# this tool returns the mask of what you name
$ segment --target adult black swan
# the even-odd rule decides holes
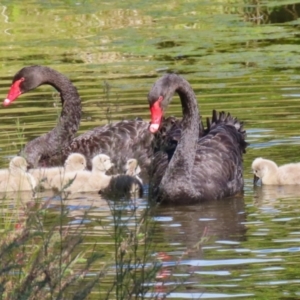
[[[35,167],[41,165],[46,166],[61,165],[70,153],[77,152],[84,154],[87,159],[88,166],[91,167],[91,160],[96,154],[103,153],[109,155],[115,164],[124,166],[128,158],[137,158],[142,166],[147,166],[150,162],[152,136],[148,129],[150,123],[140,120],[128,120],[97,127],[75,138],[75,134],[79,127],[81,116],[81,100],[76,88],[69,79],[60,73],[48,67],[35,65],[23,68],[14,76],[10,90],[7,97],[2,105],[7,106],[21,95],[41,85],[46,84],[52,85],[60,94],[62,105],[62,111],[57,125],[51,131],[28,142],[24,147],[23,152],[30,166]]]
[[[58,148],[62,148],[68,145],[75,136],[79,126],[81,117],[81,100],[76,88],[64,75],[50,68],[41,66],[32,66],[21,69],[14,77],[9,92],[3,103],[4,106],[8,106],[17,98],[22,94],[27,92],[43,84],[49,84],[56,88],[60,94],[62,105],[62,111],[57,125],[49,132],[28,142],[23,149],[24,154],[30,166],[36,167],[42,156],[42,155],[47,154],[51,155],[55,153]]]
[[[245,151],[247,144],[245,140],[245,132],[242,125],[239,121],[224,113],[218,115],[214,110],[212,120],[203,136],[199,130],[199,112],[195,95],[189,83],[181,77],[175,74],[168,74],[156,81],[148,96],[151,114],[151,124],[149,128],[152,133],[156,133],[160,126],[164,109],[166,108],[175,92],[179,93],[183,111],[182,130],[175,140],[177,142],[171,154],[166,155],[158,151],[154,157],[152,190],[157,200],[165,204],[190,204],[208,200],[218,199],[237,194],[243,192],[243,176],[242,155]],[[174,133],[171,129],[168,133],[171,142],[174,142]],[[175,128],[175,132],[179,130]]]
[[[13,79],[11,87],[7,97],[4,101],[3,105],[8,106],[17,98],[21,95],[44,84],[52,85],[60,94],[62,105],[62,111],[57,126],[47,133],[28,142],[22,150],[28,162],[31,167],[62,165],[70,153],[77,152],[85,155],[87,162],[87,166],[91,169],[91,161],[94,156],[100,153],[110,156],[117,169],[122,170],[126,162],[130,158],[136,158],[145,174],[153,155],[153,150],[152,146],[153,136],[149,131],[149,123],[141,120],[127,120],[96,127],[75,138],[75,135],[80,123],[81,115],[81,100],[76,88],[69,79],[60,73],[48,67],[35,65],[37,66],[33,66],[25,67],[16,73]],[[172,121],[166,121],[159,132],[166,132],[168,127],[174,123],[172,117]]]

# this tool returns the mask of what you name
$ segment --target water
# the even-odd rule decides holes
[[[299,147],[300,75],[299,24],[300,2],[295,0],[253,1],[231,0],[163,1],[128,1],[59,1],[51,2],[21,1],[2,1],[0,8],[1,39],[0,46],[0,96],[5,98],[13,76],[22,66],[36,64],[48,65],[67,75],[77,87],[83,100],[83,117],[78,134],[107,122],[139,116],[149,120],[149,113],[146,96],[154,81],[165,72],[173,71],[183,75],[193,86],[199,102],[202,117],[210,116],[212,109],[229,111],[244,122],[250,145],[244,158],[245,193],[242,197],[190,207],[162,207],[155,213],[156,227],[154,238],[156,247],[155,252],[164,266],[157,278],[156,291],[163,293],[180,281],[182,285],[169,295],[169,299],[217,299],[221,298],[262,299],[299,299],[299,262],[300,220],[299,189],[294,187],[253,187],[250,166],[253,159],[260,156],[274,160],[279,164],[299,161]],[[50,86],[43,86],[23,96],[10,107],[1,109],[0,142],[1,166],[6,166],[9,158],[16,153],[23,143],[51,129],[56,122],[61,107],[55,92]],[[113,250],[110,235],[114,221],[107,203],[91,193],[63,204],[71,210],[68,222],[72,224],[85,220],[87,244],[97,241],[108,259]],[[181,115],[180,103],[177,96],[168,109],[168,114]],[[18,210],[18,205],[13,200],[2,202],[2,212]],[[54,214],[60,210],[61,202],[54,198],[48,208]],[[146,205],[146,198],[135,203],[141,213]],[[128,205],[128,213],[133,209]]]

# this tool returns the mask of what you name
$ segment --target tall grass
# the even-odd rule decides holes
[[[0,273],[0,293],[1,299],[85,299],[99,280],[105,274],[104,270],[97,272],[92,279],[86,280],[86,275],[95,262],[104,255],[90,249],[83,251],[80,246],[84,241],[80,224],[76,226],[64,226],[63,221],[68,215],[68,211],[62,208],[59,214],[49,227],[45,225],[49,213],[47,209],[48,202],[44,203],[36,202],[33,205],[23,206],[23,216],[17,220],[13,219],[15,215],[11,214],[10,224],[6,228],[2,230],[0,244],[0,258],[1,262]],[[89,251],[88,257],[85,255]],[[6,215],[6,219],[10,216]]]
[[[5,218],[6,227],[1,231],[0,250],[0,299],[80,299],[93,298],[93,292],[101,290],[101,283],[109,278],[111,284],[105,295],[101,292],[103,299],[141,299],[148,298],[152,288],[148,283],[153,282],[161,266],[160,262],[153,255],[153,245],[152,240],[155,224],[151,215],[153,208],[139,209],[137,200],[121,199],[114,201],[109,201],[113,222],[113,228],[109,231],[113,246],[113,256],[109,258],[109,254],[99,252],[99,247],[95,244],[87,248],[85,241],[84,224],[68,225],[69,213],[65,200],[62,200],[59,213],[54,218],[48,207],[52,199],[42,201],[38,198],[18,207],[22,210],[22,217],[16,217],[17,212],[6,213]]]
[[[155,228],[155,222],[153,221],[152,214],[155,207],[149,205],[141,211],[137,199],[129,200],[124,198],[113,201],[110,201],[110,209],[113,217],[114,225],[113,232],[111,233],[114,245],[114,263],[115,271],[113,284],[110,291],[107,294],[107,299],[149,299],[149,294],[153,292],[150,284],[154,281],[158,272],[161,267],[160,261],[153,255],[154,251],[153,238],[153,232]]]

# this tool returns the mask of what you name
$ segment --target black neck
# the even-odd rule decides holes
[[[25,153],[27,160],[32,166],[36,166],[42,155],[51,155],[60,151],[61,148],[68,145],[75,135],[79,127],[81,116],[81,100],[77,90],[70,80],[60,73],[52,69],[44,67],[41,74],[43,79],[40,85],[45,84],[52,85],[60,94],[62,105],[62,110],[57,125],[49,132],[27,143],[23,151]]]
[[[191,176],[195,158],[196,152],[197,141],[199,136],[199,124],[200,120],[199,115],[199,111],[195,95],[191,87],[188,82],[177,75],[176,79],[176,83],[174,86],[173,93],[176,92],[179,94],[182,106],[183,113],[182,126],[183,130],[182,133],[181,138],[177,146],[173,156],[170,162],[163,179],[162,184],[164,184],[164,179],[170,182],[181,174],[185,179],[183,180],[187,183],[191,183]]]

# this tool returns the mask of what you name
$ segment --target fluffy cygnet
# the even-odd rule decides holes
[[[254,175],[254,183],[256,183],[259,178],[261,179],[263,184],[268,185],[295,185],[300,184],[300,163],[292,163],[284,165],[278,167],[276,163],[270,160],[265,159],[261,158],[256,158],[252,164],[252,168]]]
[[[117,199],[124,197],[128,197],[132,198],[143,197],[143,188],[142,181],[138,175],[141,171],[141,170],[136,159],[128,159],[125,166],[126,175],[117,175],[111,176],[111,179],[107,187],[101,190],[100,194],[110,198]]]
[[[124,174],[134,177],[139,180],[141,184],[143,184],[142,179],[138,176],[141,172],[141,169],[139,165],[138,166],[138,161],[136,159],[130,158],[132,159],[127,160],[125,167],[126,173]]]
[[[102,154],[100,154],[95,156],[92,160],[92,171],[85,171],[67,172],[62,175],[55,176],[52,181],[52,187],[60,189],[64,188],[64,192],[65,191],[73,193],[77,192],[98,191],[108,186],[111,178],[112,177],[105,174],[113,165],[109,156]]]
[[[65,162],[64,166],[65,172],[81,171],[85,169],[86,169],[87,164],[85,156],[79,153],[73,153],[71,154],[70,154]]]
[[[126,196],[124,197],[128,196],[131,198],[142,197],[143,195],[143,186],[140,181],[136,178],[132,176],[128,175],[113,175],[115,176],[111,176],[108,186],[100,191],[100,194],[113,199],[116,200],[120,198]]]
[[[33,176],[27,172],[27,167],[28,165],[26,161],[23,157],[17,156],[12,159],[9,164],[9,168],[0,170],[0,192],[23,191],[32,191],[36,186],[36,182]]]
[[[46,189],[50,189],[52,186],[52,181],[55,176],[61,176],[66,172],[83,171],[86,167],[86,160],[85,156],[79,153],[73,153],[71,154],[70,154],[65,162],[64,167],[59,167],[41,168],[33,169],[29,170],[30,174],[32,174],[37,182],[42,182],[43,187]]]

